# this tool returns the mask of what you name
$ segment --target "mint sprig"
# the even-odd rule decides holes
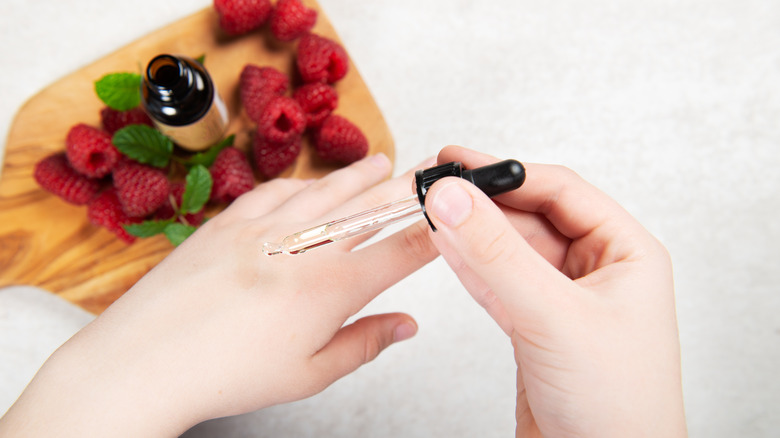
[[[213,183],[210,173],[203,165],[196,165],[190,169],[186,177],[185,190],[182,196],[182,204],[179,208],[181,213],[195,213],[201,210],[210,197],[211,190]]]
[[[148,164],[157,167],[165,167],[169,162],[173,154],[173,142],[167,137],[155,129],[146,125],[137,124],[126,126],[116,132],[112,138],[112,143],[125,155],[139,162]]]
[[[165,228],[173,222],[172,218],[167,220],[149,220],[136,224],[126,224],[123,228],[130,234],[134,236],[144,238],[153,236],[164,232]]]
[[[108,74],[96,81],[94,85],[97,96],[108,106],[116,110],[123,111],[129,110],[138,106],[141,98],[140,92],[140,88],[142,81],[141,75],[135,73],[121,72]]]
[[[126,126],[116,132],[112,138],[112,143],[125,155],[139,162],[162,168],[168,165],[171,160],[181,163],[189,169],[199,165],[207,167],[211,166],[221,151],[234,143],[235,135],[231,135],[204,151],[193,155],[188,158],[181,158],[174,155],[174,145],[172,141],[159,131],[146,125],[135,124]]]
[[[235,134],[232,134],[211,147],[205,151],[193,155],[184,161],[184,164],[188,166],[202,165],[209,168],[212,165],[216,158],[222,150],[234,144]]]
[[[177,246],[183,242],[187,238],[197,230],[197,228],[193,226],[189,225],[185,225],[177,222],[169,225],[165,227],[164,233],[170,242],[175,246]]]
[[[190,213],[196,213],[203,209],[210,196],[211,189],[213,184],[210,172],[203,165],[195,165],[189,171],[185,180],[185,188],[180,206],[174,205],[175,213],[172,218],[164,220],[148,220],[138,224],[128,224],[123,227],[128,233],[137,237],[149,237],[159,234],[164,234],[173,245],[178,246],[198,228],[194,225],[187,223],[183,216]]]

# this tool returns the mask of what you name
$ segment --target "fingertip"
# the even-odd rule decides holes
[[[393,343],[404,341],[409,339],[413,337],[418,331],[418,327],[415,321],[411,318],[407,318],[407,319],[399,324],[394,328],[393,335]]]
[[[443,226],[449,228],[456,228],[464,223],[470,217],[474,207],[474,201],[470,193],[466,191],[461,182],[453,178],[448,178],[439,183],[435,184],[428,193],[426,197],[426,210],[433,223],[438,227]]]
[[[385,169],[389,167],[391,163],[388,157],[384,153],[380,152],[373,155],[366,157],[366,161],[370,164],[379,169]]]

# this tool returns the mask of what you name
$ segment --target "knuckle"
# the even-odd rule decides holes
[[[404,250],[410,254],[424,257],[436,251],[436,249],[427,232],[427,224],[423,223],[417,223],[404,230],[402,243]]]
[[[577,179],[580,178],[579,174],[575,171],[567,166],[561,165],[551,165],[551,167],[556,174],[558,174],[558,177],[567,180]]]
[[[499,231],[488,237],[483,245],[478,245],[474,250],[474,258],[483,264],[489,265],[511,259],[516,249],[513,245],[509,244],[510,240],[505,229]]]
[[[489,287],[483,287],[474,292],[472,296],[477,303],[483,308],[488,309],[493,306],[497,299],[496,295],[493,292]]]
[[[367,363],[373,361],[381,352],[385,348],[386,344],[380,336],[368,335],[365,337],[364,348],[364,354],[363,363]]]

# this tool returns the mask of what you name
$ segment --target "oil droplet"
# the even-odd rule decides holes
[[[270,256],[279,254],[283,253],[283,246],[277,243],[266,242],[263,246],[262,250],[264,254]]]

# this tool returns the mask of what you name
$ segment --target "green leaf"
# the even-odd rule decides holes
[[[149,220],[138,224],[127,224],[122,227],[129,233],[134,236],[144,238],[153,236],[164,232],[165,228],[172,223],[172,220]]]
[[[202,165],[196,165],[190,169],[186,177],[185,190],[182,196],[182,203],[180,210],[182,214],[191,213],[195,213],[201,210],[210,197],[211,190],[213,182],[209,171]]]
[[[185,225],[177,222],[178,223],[172,223],[165,227],[164,234],[173,245],[177,246],[183,242],[187,238],[197,230],[197,227]]]
[[[95,91],[98,97],[108,106],[116,110],[125,111],[134,108],[139,105],[141,96],[140,89],[142,78],[140,74],[123,72],[107,74],[95,82]]]
[[[146,125],[128,125],[115,133],[112,139],[113,144],[124,154],[133,159],[142,163],[146,163],[158,167],[165,167],[168,163],[173,153],[173,144],[171,140],[155,129]]]
[[[205,151],[194,155],[185,161],[186,166],[194,166],[199,164],[209,168],[212,165],[216,158],[222,150],[234,144],[235,135],[233,134],[220,141],[220,142],[212,146]]]
[[[195,59],[196,61],[202,65],[204,64],[206,54],[202,54],[196,58]]]

